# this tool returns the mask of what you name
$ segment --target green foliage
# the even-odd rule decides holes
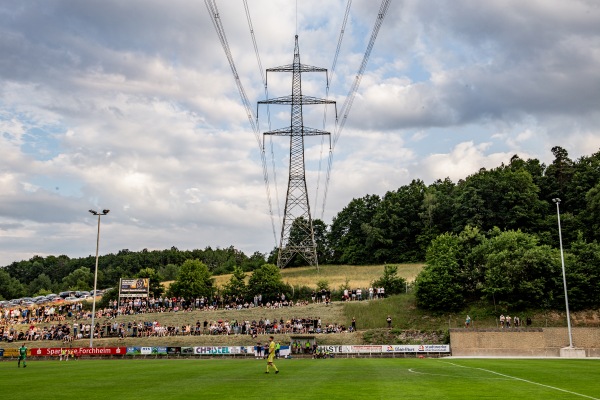
[[[397,275],[398,267],[394,265],[386,265],[384,268],[384,272],[382,276],[377,280],[373,282],[373,287],[384,287],[386,295],[391,295],[403,293],[406,291],[406,280],[403,278]]]
[[[70,274],[63,278],[63,288],[67,290],[91,290],[93,285],[94,275],[89,268],[81,267],[70,273]]]
[[[212,296],[213,292],[214,281],[208,268],[205,264],[198,260],[186,260],[182,266],[176,281],[172,283],[169,289],[169,296],[180,296],[188,300],[203,296],[208,297]]]
[[[111,302],[118,299],[119,290],[115,288],[109,290],[104,293],[99,301],[97,301],[97,307],[100,308],[105,308],[110,306],[109,302]]]
[[[180,266],[173,264],[168,264],[159,268],[158,273],[163,276],[163,278],[167,281],[172,281],[176,279],[180,269]]]
[[[42,273],[42,274],[37,277],[29,283],[28,288],[28,293],[36,294],[40,292],[46,292],[47,294],[52,293],[53,285],[48,275]]]
[[[426,260],[427,264],[415,280],[415,293],[417,305],[422,308],[437,311],[455,311],[464,307],[465,299],[461,276],[461,254],[463,250],[463,243],[459,236],[451,234],[443,234],[434,239],[427,251]]]
[[[319,279],[317,282],[316,287],[317,285],[317,290],[320,291],[324,289],[326,290],[330,290],[329,283],[329,281],[325,279]]]
[[[224,285],[224,294],[230,296],[242,298],[246,298],[247,296],[248,288],[246,284],[246,275],[243,270],[239,267],[234,267],[233,272],[230,279],[228,283]]]
[[[329,236],[329,242],[331,247],[332,257],[335,263],[356,265],[359,264],[365,264],[372,259],[367,244],[367,237],[365,233],[370,225],[380,200],[379,196],[371,195],[358,199],[354,199],[339,213],[333,219]],[[371,233],[371,238],[373,238],[374,233]]]
[[[291,294],[290,298],[294,300],[303,299],[303,300],[307,300],[311,298],[311,294],[313,290],[313,289],[307,286],[303,285],[293,285],[295,286],[289,288],[288,291],[289,293],[291,290]]]
[[[23,285],[16,279],[10,276],[10,274],[3,269],[0,269],[0,297],[4,299],[12,299],[21,297],[25,294],[25,289]]]
[[[478,248],[473,251],[479,254],[485,266],[485,274],[482,291],[489,300],[519,309],[536,306],[542,304],[552,304],[559,289],[560,269],[560,257],[557,251],[547,246],[539,246],[537,240],[534,236],[518,231],[507,231],[493,237],[486,241]]]
[[[163,294],[164,288],[161,282],[165,279],[161,274],[157,272],[152,268],[144,268],[137,273],[135,277],[140,278],[149,278],[149,289],[150,295],[157,298]]]
[[[347,277],[346,276],[344,283],[340,285],[339,290],[339,292],[343,293],[345,289],[346,290],[351,290],[350,285],[350,279]]]
[[[569,305],[573,310],[581,310],[591,308],[597,308],[600,304],[600,276],[600,246],[597,242],[589,243],[584,242],[581,233],[578,240],[572,244],[570,251],[565,260],[565,267],[568,291]],[[564,297],[562,294],[557,296],[557,301],[564,302]]]
[[[248,283],[249,295],[253,297],[255,295],[261,295],[263,302],[279,299],[285,288],[282,279],[280,270],[275,264],[263,264],[262,266],[253,271]]]

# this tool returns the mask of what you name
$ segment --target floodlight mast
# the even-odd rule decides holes
[[[98,270],[99,250],[100,226],[100,222],[101,216],[107,215],[111,211],[107,209],[103,209],[101,213],[91,209],[88,211],[93,215],[98,216],[97,225],[97,231],[96,252],[95,263],[94,282],[94,286],[92,296],[93,301],[92,314],[91,324],[90,329],[90,342],[89,347],[92,348],[93,346],[93,341],[95,326],[95,309],[96,303],[97,281]]]
[[[573,348],[573,342],[571,325],[569,308],[567,288],[566,278],[564,257],[563,248],[561,227],[560,216],[560,211],[559,207],[561,200],[560,198],[555,198],[551,200],[556,204],[557,210],[558,227],[560,248],[561,260],[562,271],[564,292],[565,297],[566,311],[566,315],[568,328],[569,344],[569,348]]]

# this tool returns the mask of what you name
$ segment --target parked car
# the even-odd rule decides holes
[[[74,296],[70,296],[63,299],[67,302],[76,302],[82,300]]]

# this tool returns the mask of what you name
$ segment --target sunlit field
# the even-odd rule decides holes
[[[265,374],[266,364],[264,360],[246,359],[210,359],[84,360],[63,362],[29,360],[27,368],[17,368],[17,361],[0,362],[0,390],[2,399],[146,399],[324,399],[569,399],[600,399],[600,360],[538,359],[381,359],[373,358],[351,359],[295,359],[275,360],[280,374]]]
[[[385,265],[348,266],[350,265],[323,265],[318,268],[314,267],[286,268],[281,271],[283,281],[293,286],[306,286],[312,288],[316,288],[317,283],[321,280],[327,281],[330,289],[338,289],[347,283],[352,288],[366,288],[370,286],[372,282],[378,279],[382,276]],[[398,276],[405,278],[408,282],[412,282],[421,270],[424,264],[394,264],[398,269]],[[222,286],[229,281],[231,275],[215,276],[215,282],[218,286]]]

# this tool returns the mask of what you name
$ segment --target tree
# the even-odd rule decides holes
[[[485,296],[496,304],[500,304],[521,309],[529,307],[537,307],[541,304],[552,304],[560,289],[560,257],[558,251],[546,245],[539,246],[536,236],[519,231],[509,231],[503,232],[497,231],[496,235],[488,239],[474,250],[485,265],[485,274],[482,290]]]
[[[174,280],[176,279],[179,272],[180,267],[174,264],[167,264],[159,269],[159,273],[163,276],[165,280],[170,281]]]
[[[62,279],[64,289],[71,290],[91,290],[93,285],[94,275],[89,268],[81,267],[72,272],[68,275]]]
[[[427,248],[430,244],[432,240],[440,234],[453,231],[452,220],[451,220],[453,212],[455,184],[448,178],[442,180],[438,180],[428,187],[425,191],[419,214],[423,227],[416,240],[422,254],[425,254]]]
[[[459,278],[460,260],[463,247],[460,238],[456,235],[447,233],[439,236],[433,240],[426,253],[426,265],[415,279],[415,296],[418,307],[435,311],[456,311],[464,307],[465,302],[464,291]]]
[[[172,283],[169,289],[169,295],[181,297],[189,300],[204,296],[209,297],[213,294],[214,281],[208,268],[205,264],[198,260],[186,260],[182,265],[176,281]]]
[[[380,278],[373,282],[373,287],[382,287],[385,289],[385,293],[389,295],[404,293],[406,289],[406,281],[404,278],[397,276],[398,267],[394,265],[385,265],[383,274]]]
[[[534,184],[531,174],[525,169],[517,169],[503,165],[490,171],[483,169],[458,184],[453,221],[455,230],[459,230],[468,225],[480,227],[484,231],[497,227],[503,230],[516,229],[521,229],[528,232],[537,231],[544,217],[548,212],[548,203],[539,199],[539,188]]]
[[[372,255],[367,248],[367,238],[365,234],[365,227],[371,225],[371,220],[380,201],[379,196],[374,195],[370,195],[358,199],[354,199],[340,212],[333,219],[328,239],[332,253],[332,262],[337,263],[344,263],[356,265],[365,264],[373,260]]]
[[[250,296],[258,295],[262,296],[263,301],[268,301],[280,298],[280,294],[284,291],[285,287],[283,283],[280,269],[275,264],[264,264],[256,270],[255,269],[249,279],[248,286]]]
[[[6,299],[8,300],[12,299],[19,298],[25,295],[25,289],[21,282],[17,279],[12,277],[8,272],[3,269],[0,269],[0,298]]]
[[[149,278],[149,291],[150,295],[156,298],[160,297],[164,293],[164,288],[162,284],[163,279],[162,275],[155,271],[154,268],[144,268],[137,273],[135,277],[138,278]]]
[[[597,242],[587,243],[583,240],[581,233],[579,237],[572,245],[565,259],[565,267],[568,290],[569,306],[574,310],[592,309],[600,307],[600,279],[600,246]],[[557,297],[559,301],[564,301],[562,294]]]
[[[238,297],[244,299],[247,295],[248,288],[246,284],[246,275],[241,267],[236,266],[234,269],[229,281],[229,282],[224,285],[224,294],[234,297]]]
[[[582,213],[580,218],[583,222],[583,224],[586,228],[587,237],[591,240],[600,240],[600,182],[588,191],[585,197],[586,201],[586,210]]]
[[[316,245],[317,251],[317,257],[319,264],[326,264],[331,260],[332,256],[331,251],[329,247],[327,237],[328,233],[327,230],[327,226],[322,220],[318,219],[313,219],[313,227],[314,237]]]
[[[31,282],[28,286],[28,290],[29,294],[34,295],[38,294],[41,290],[51,294],[53,286],[51,281],[49,277],[45,274],[41,274]]]
[[[423,204],[426,187],[421,180],[413,180],[410,184],[400,187],[397,191],[387,192],[377,207],[368,230],[364,228],[367,238],[367,250],[373,255],[372,260],[378,262],[389,262],[418,261],[423,259],[423,254],[420,247],[417,243],[417,238],[423,230],[423,222],[419,215]]]

